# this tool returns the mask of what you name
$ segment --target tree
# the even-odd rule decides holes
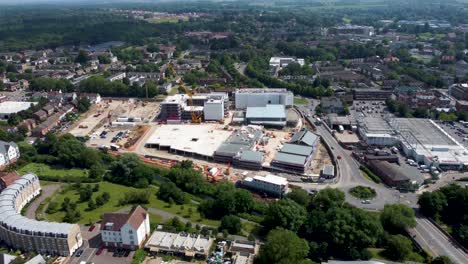
[[[250,212],[254,206],[254,201],[252,197],[252,195],[249,191],[242,189],[237,189],[234,195],[235,203],[235,211],[239,213],[248,212]]]
[[[105,172],[105,168],[101,165],[100,164],[96,164],[92,166],[91,167],[88,172],[88,177],[92,179],[102,179],[103,176]]]
[[[157,197],[162,200],[168,202],[171,197],[173,199],[172,200],[178,204],[184,204],[186,200],[183,191],[174,184],[175,183],[169,182],[163,182],[160,186],[158,191],[157,193]]]
[[[416,226],[415,215],[413,209],[410,208],[402,204],[394,204],[392,205],[385,205],[385,206],[380,216],[380,218],[383,228],[389,232],[394,234],[401,233],[405,233],[406,229],[411,228]]]
[[[385,251],[385,255],[392,259],[392,260],[401,261],[405,260],[411,253],[413,251],[412,248],[412,244],[411,240],[406,237],[402,235],[389,235],[386,239]]]
[[[89,99],[85,97],[79,97],[77,101],[77,108],[80,113],[84,113],[88,111],[91,105],[91,103]]]
[[[325,211],[333,207],[338,207],[342,206],[345,202],[345,194],[341,191],[337,189],[327,188],[322,190],[315,195],[313,199],[313,205],[317,208],[319,208]]]
[[[287,198],[288,198],[305,207],[307,207],[308,206],[310,201],[310,197],[308,192],[302,189],[296,188],[295,188],[284,197]]]
[[[280,229],[276,229],[271,231],[270,231],[267,237],[265,245],[262,247],[258,257],[258,263],[263,264],[271,264],[273,263],[278,264],[301,263],[306,260],[307,255],[309,251],[309,247],[307,241],[298,237],[294,232],[288,230]]]
[[[447,202],[446,198],[442,192],[441,192],[435,191],[437,192],[425,192],[421,194],[418,200],[418,203],[420,207],[421,212],[425,215],[430,217],[439,218],[443,210],[447,204]]]
[[[93,210],[97,208],[96,201],[95,203],[94,199],[90,198],[92,199],[89,199],[88,204],[88,210]]]
[[[297,232],[298,230],[306,220],[306,212],[305,208],[297,203],[290,199],[283,199],[270,205],[268,209],[266,214],[264,223],[265,227],[269,229],[273,229],[277,227],[281,227],[287,229]]]
[[[221,231],[226,230],[231,234],[239,234],[242,228],[242,224],[240,218],[236,216],[230,215],[226,215],[228,216],[224,216],[221,220],[221,223],[219,229]]]
[[[88,185],[85,186],[79,189],[79,202],[83,202],[88,201],[90,200],[93,192],[93,189]]]
[[[451,260],[451,259],[446,256],[439,256],[435,258],[429,263],[432,264],[454,264]]]
[[[88,62],[90,58],[89,57],[87,52],[83,50],[80,50],[76,58],[75,57],[75,62],[77,63],[84,64]]]

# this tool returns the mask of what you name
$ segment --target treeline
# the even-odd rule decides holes
[[[268,62],[265,58],[258,58],[250,60],[246,68],[246,74],[250,77],[257,80],[267,87],[276,88],[285,88],[291,91],[295,94],[310,97],[332,96],[333,91],[327,87],[322,86],[320,82],[310,83],[306,81],[297,81],[293,83],[288,83],[273,77],[267,72],[269,67]]]
[[[263,224],[265,229],[268,233],[267,240],[258,257],[258,263],[312,263],[310,260],[320,263],[329,259],[360,260],[366,260],[373,257],[368,248],[384,248],[382,254],[395,261],[403,261],[410,260],[422,262],[429,260],[428,256],[419,255],[413,245],[411,240],[406,233],[406,229],[416,225],[413,209],[402,205],[387,205],[379,215],[354,207],[345,202],[345,193],[335,189],[325,189],[311,197],[305,190],[295,190],[285,198],[269,205],[266,211]]]
[[[449,232],[466,248],[468,247],[468,189],[464,188],[457,184],[451,184],[433,192],[424,192],[419,198],[418,203],[420,206],[420,211],[426,216],[431,218],[440,223],[448,225],[451,228],[448,228]]]
[[[145,97],[147,91],[149,98],[153,97],[159,94],[157,84],[152,81],[148,81],[142,86],[140,86],[136,83],[130,84],[127,78],[122,81],[123,82],[117,81],[112,82],[101,76],[93,76],[85,80],[81,81],[76,91],[88,93],[98,93],[102,96],[129,97]]]
[[[440,112],[436,110],[421,108],[412,109],[408,107],[408,105],[399,102],[391,98],[389,98],[385,101],[389,111],[399,117],[403,117],[428,118],[437,119],[445,122],[462,121],[468,121],[468,111],[444,112]]]

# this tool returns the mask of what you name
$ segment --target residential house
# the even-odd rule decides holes
[[[17,161],[17,160],[20,156],[20,152],[18,146],[15,142],[10,142],[0,141],[0,169],[2,169],[11,164]]]
[[[134,250],[142,246],[144,242],[150,233],[149,215],[147,211],[140,206],[139,206],[129,213],[104,213],[101,225],[101,234],[102,240],[107,247],[125,248]]]
[[[20,175],[15,171],[11,171],[13,172],[3,173],[1,174],[0,179],[0,192],[2,191],[12,184],[17,180],[20,179]]]

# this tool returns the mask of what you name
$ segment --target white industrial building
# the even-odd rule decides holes
[[[224,100],[220,100],[210,99],[206,101],[205,101],[203,109],[204,115],[204,119],[207,121],[216,121],[221,120],[223,119],[225,114],[224,109]]]
[[[243,182],[244,186],[260,192],[264,192],[268,194],[272,195],[276,197],[281,197],[288,192],[288,182],[286,178],[281,177],[269,174],[271,175],[264,176],[246,177]]]
[[[369,145],[384,146],[399,146],[406,155],[417,162],[430,166],[435,166],[443,169],[468,170],[468,150],[433,121],[428,119],[408,118],[388,118],[384,119],[374,118],[365,118],[358,121],[359,127],[359,133],[362,139]]]
[[[283,68],[287,66],[292,63],[297,63],[301,66],[304,66],[305,64],[305,60],[300,58],[299,59],[294,57],[271,57],[270,61],[269,62],[270,67],[276,67]]]
[[[250,88],[244,89],[239,89],[234,93],[235,107],[237,109],[245,109],[248,107],[264,107],[271,104],[282,105],[286,107],[292,107],[294,103],[294,95],[292,92],[285,89],[280,89],[268,88],[264,89]]]
[[[36,102],[27,102],[8,101],[0,103],[0,119],[7,119],[13,114],[29,109],[32,105],[36,105],[38,103]]]
[[[187,94],[177,94],[172,96],[168,96],[161,104],[161,109],[159,118],[163,120],[169,120],[172,122],[179,122],[183,120],[190,120],[192,117],[192,112],[201,117],[206,121],[217,121],[222,120],[227,112],[227,109],[229,104],[228,95],[225,93],[220,93],[215,92],[207,94],[201,94],[193,95],[191,99]]]

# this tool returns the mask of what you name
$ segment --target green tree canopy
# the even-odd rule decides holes
[[[307,241],[298,237],[294,232],[288,230],[280,229],[275,229],[270,231],[267,237],[265,245],[262,247],[259,255],[257,261],[262,264],[282,264],[301,263],[305,263],[306,258],[309,251],[309,247]]]

